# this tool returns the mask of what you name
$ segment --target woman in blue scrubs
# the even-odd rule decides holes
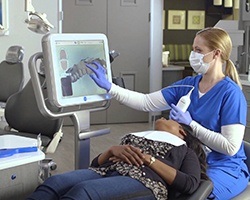
[[[95,72],[91,77],[99,86],[107,90],[115,98],[122,103],[132,108],[144,111],[162,111],[171,107],[170,118],[177,121],[191,126],[195,135],[207,148],[207,159],[208,169],[207,174],[212,181],[214,187],[209,199],[228,200],[236,196],[246,188],[249,180],[249,173],[246,165],[244,161],[246,158],[243,143],[243,138],[246,124],[247,104],[242,90],[237,71],[233,63],[230,59],[230,55],[232,50],[232,42],[227,32],[219,28],[212,27],[203,29],[196,34],[193,43],[193,50],[190,55],[189,60],[191,66],[198,75],[185,78],[159,91],[148,94],[144,94],[122,88],[106,80],[103,68],[98,62],[94,62],[98,69],[95,69],[90,65],[86,65]],[[176,105],[180,98],[191,90],[190,86],[194,87],[190,97],[192,102],[185,113],[179,108]]]

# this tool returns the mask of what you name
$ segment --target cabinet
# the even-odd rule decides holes
[[[162,87],[166,87],[175,82],[179,80],[183,79],[183,74],[185,67],[172,65],[167,66],[169,67],[163,67],[162,70]]]
[[[181,66],[170,65],[167,67],[163,67],[162,70],[162,87],[166,87],[179,80],[183,79],[183,73],[185,69],[185,67]],[[168,119],[169,115],[169,110],[167,110],[162,112],[162,116]]]
[[[98,0],[94,1],[90,0],[83,0],[81,4],[76,4],[75,1],[63,0],[62,3],[64,18],[62,28],[63,33],[97,33],[97,32],[106,34],[108,38],[110,50],[114,49],[120,53],[120,56],[112,63],[113,75],[119,77],[123,77],[126,88],[144,93],[149,93],[149,71],[150,35],[150,0],[139,0],[135,1],[121,0]],[[106,123],[116,123],[139,122],[143,122],[148,121],[148,113],[131,109],[121,104],[115,100],[112,100],[108,110],[91,113],[91,124]]]

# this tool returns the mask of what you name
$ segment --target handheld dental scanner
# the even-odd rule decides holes
[[[190,97],[192,92],[194,88],[193,86],[192,88],[188,93],[188,94],[181,97],[178,102],[176,106],[180,108],[183,112],[186,112],[191,102]]]

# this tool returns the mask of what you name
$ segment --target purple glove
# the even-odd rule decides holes
[[[90,68],[89,69],[93,71],[93,73],[88,75],[90,75],[90,76],[98,86],[108,91],[111,89],[111,83],[107,80],[106,75],[106,70],[99,62],[96,61],[92,62],[92,64],[86,63],[85,62],[86,67]],[[96,68],[90,65],[94,65],[93,64],[97,67],[98,68]]]
[[[171,104],[172,110],[171,108],[170,115],[170,119],[171,119],[180,123],[187,124],[185,125],[190,125],[190,124],[192,120],[190,113],[187,110],[185,113],[179,108],[175,105],[173,104]]]

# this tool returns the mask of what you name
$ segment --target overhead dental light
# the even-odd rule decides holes
[[[44,34],[50,31],[50,29],[53,29],[54,27],[47,19],[47,15],[44,13],[40,13],[36,12],[32,4],[31,0],[25,0],[25,11],[28,12],[28,17],[25,21],[28,25],[28,29],[37,33]]]

